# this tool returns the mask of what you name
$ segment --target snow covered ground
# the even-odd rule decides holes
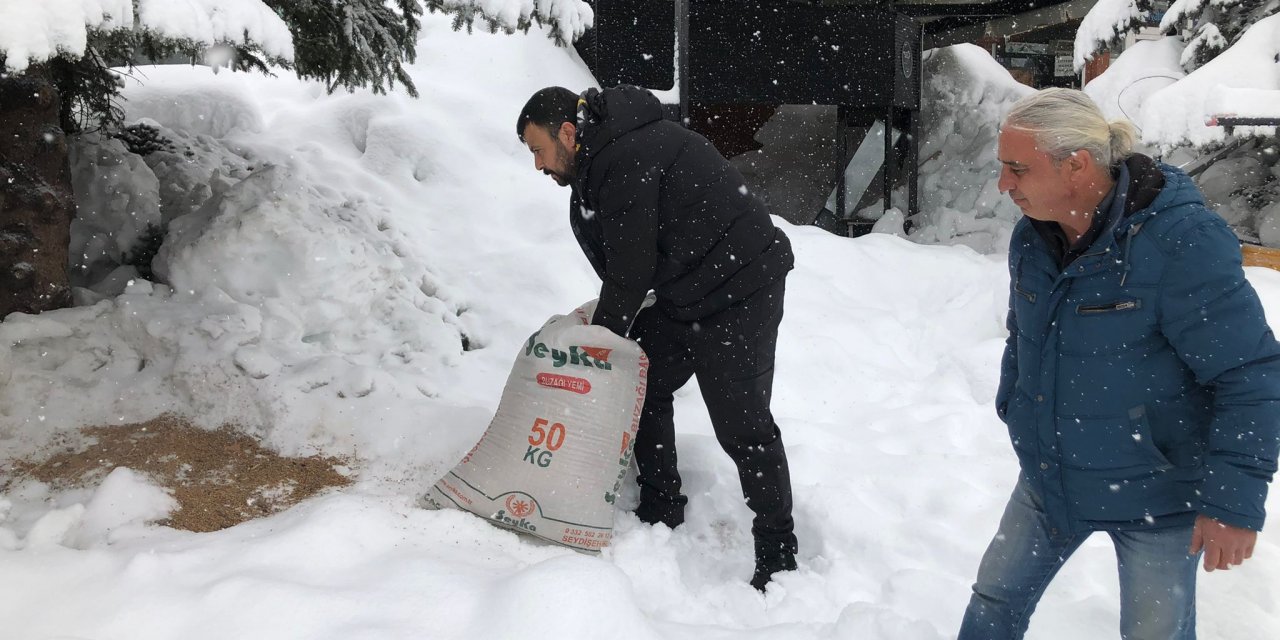
[[[316,84],[187,68],[141,69],[145,86],[129,88],[128,118],[155,121],[173,145],[141,162],[113,141],[80,148],[75,164],[85,226],[78,229],[83,307],[0,323],[0,460],[35,452],[80,425],[138,421],[175,410],[208,427],[231,421],[282,452],[352,455],[359,461],[357,484],[274,516],[215,533],[195,534],[146,525],[168,502],[136,474],[117,473],[95,492],[58,495],[30,482],[0,497],[0,635],[7,639],[434,638],[938,639],[954,636],[976,567],[1015,479],[1015,457],[992,409],[1007,293],[1004,259],[960,246],[928,246],[880,233],[850,241],[812,228],[787,228],[797,252],[779,348],[774,411],[789,444],[801,564],[761,597],[745,583],[752,570],[748,516],[732,465],[716,444],[695,388],[683,389],[677,401],[681,463],[691,501],[686,525],[675,532],[618,514],[613,546],[596,558],[517,536],[462,512],[421,510],[416,498],[472,446],[492,415],[517,348],[544,320],[595,296],[596,281],[568,231],[565,191],[534,170],[511,125],[528,94],[551,83],[580,88],[592,82],[582,63],[535,31],[530,36],[455,35],[444,17],[427,17],[414,78],[424,98],[327,95]],[[1200,577],[1201,638],[1280,638],[1280,537],[1268,530],[1250,564]],[[1119,590],[1109,543],[1097,536],[1065,567],[1033,619],[1030,639],[1116,637]],[[156,265],[168,286],[133,279],[119,260],[148,220],[171,229]],[[1273,318],[1280,318],[1280,273],[1249,270]]]

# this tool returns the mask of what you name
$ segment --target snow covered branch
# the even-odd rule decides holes
[[[20,73],[33,63],[40,63],[61,55],[79,59],[86,54],[92,30],[105,31],[130,30],[149,33],[158,38],[199,43],[204,45],[225,44],[241,47],[254,47],[271,59],[293,60],[293,42],[288,26],[272,9],[259,0],[42,0],[38,2],[0,2],[0,52],[8,71]]]
[[[1139,5],[1139,0],[1099,0],[1082,20],[1077,32],[1074,48],[1074,67],[1077,72],[1100,50],[1112,43],[1146,18],[1148,11]]]
[[[544,25],[558,44],[563,46],[576,40],[593,24],[594,14],[590,6],[581,0],[423,0],[428,10],[455,14],[454,26],[455,30],[465,27],[470,30],[477,19],[483,21],[492,33],[501,30],[511,33],[517,30],[526,31],[534,24]]]

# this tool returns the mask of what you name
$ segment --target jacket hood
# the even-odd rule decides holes
[[[1122,287],[1132,267],[1132,254],[1131,249],[1134,236],[1140,231],[1144,224],[1162,212],[1188,204],[1193,204],[1203,207],[1203,198],[1189,176],[1177,168],[1157,162],[1146,156],[1135,154],[1126,160],[1120,171],[1126,188],[1118,192],[1113,208],[1120,210],[1111,212],[1112,219],[1108,231],[1095,241],[1089,252],[1123,247],[1119,254],[1120,267],[1124,273],[1120,281]]]
[[[1153,161],[1144,157],[1149,162],[1156,165],[1164,179],[1163,187],[1159,189],[1159,193],[1145,206],[1131,215],[1134,223],[1142,222],[1160,212],[1176,207],[1189,204],[1203,205],[1203,197],[1191,178],[1186,173],[1175,167],[1161,163],[1157,164]]]
[[[1127,275],[1120,280],[1123,285],[1131,268],[1131,246],[1134,237],[1147,222],[1162,212],[1189,204],[1204,207],[1202,195],[1189,176],[1177,168],[1157,162],[1145,156],[1135,154],[1126,161],[1126,174],[1130,174],[1123,215],[1111,225],[1111,232],[1098,239],[1094,248],[1124,244],[1119,263]]]
[[[590,89],[583,93],[579,104],[578,125],[581,145],[579,163],[625,134],[662,119],[664,115],[660,102],[652,93],[634,86],[622,85],[604,90]]]

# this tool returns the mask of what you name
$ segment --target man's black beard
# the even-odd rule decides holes
[[[547,170],[543,171],[554,178],[559,186],[569,186],[576,178],[576,169],[574,156],[568,152],[569,151],[557,143],[556,152],[556,158],[559,165],[566,168],[564,173]]]
[[[543,173],[549,176],[560,186],[569,186],[571,180],[559,173],[548,170],[544,170]]]

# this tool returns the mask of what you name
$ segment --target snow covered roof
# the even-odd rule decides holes
[[[1234,88],[1222,88],[1212,95],[1208,101],[1209,114],[1214,117],[1231,116],[1249,118],[1280,118],[1280,89]]]
[[[1142,109],[1151,95],[1175,83],[1187,75],[1180,64],[1184,46],[1182,39],[1175,37],[1168,37],[1155,40],[1139,41],[1127,48],[1111,62],[1105,72],[1086,84],[1084,90],[1100,108],[1109,120],[1126,119],[1137,124],[1141,122]]]

